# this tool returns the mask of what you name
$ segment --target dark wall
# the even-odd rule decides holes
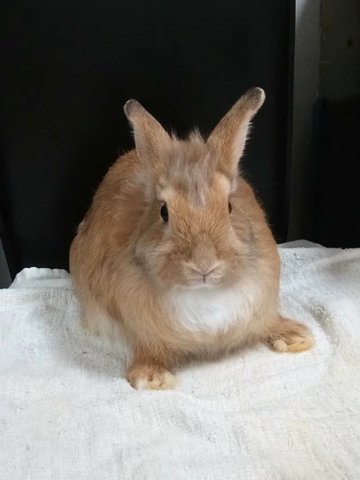
[[[242,167],[255,186],[263,202],[278,240],[283,240],[286,229],[286,169],[289,126],[289,82],[292,60],[292,2],[280,0],[274,2],[249,0],[224,1],[200,0],[196,2],[161,0],[151,2],[89,1],[58,2],[49,0],[9,1],[1,9],[0,21],[1,49],[0,113],[0,207],[5,229],[3,240],[13,273],[25,266],[67,267],[68,249],[77,224],[81,219],[102,176],[120,153],[132,146],[132,139],[121,107],[129,97],[136,97],[166,126],[184,134],[197,124],[204,133],[208,133],[222,115],[247,88],[257,85],[267,90],[267,102],[258,116]]]
[[[314,207],[315,219],[314,240],[330,247],[360,247],[360,225],[358,212],[360,205],[359,187],[360,175],[360,123],[359,119],[360,99],[360,30],[359,26],[360,4],[359,0],[322,0],[321,19],[322,28],[321,45],[320,79],[319,92],[320,96],[317,125],[319,129],[318,167],[316,183],[317,187],[317,198]]]
[[[322,100],[321,115],[321,124],[318,173],[317,178],[317,197],[314,209],[316,216],[314,240],[326,246],[333,247],[360,247],[360,225],[359,218],[360,196],[359,190],[360,174],[360,123],[359,119],[360,103],[360,95],[335,100],[327,98]]]

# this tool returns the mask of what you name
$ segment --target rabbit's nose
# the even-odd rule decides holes
[[[203,283],[206,283],[207,278],[211,276],[211,275],[215,273],[219,266],[219,264],[217,263],[213,263],[213,264],[206,266],[202,266],[196,267],[192,269],[194,273],[198,274],[200,278],[202,278]]]

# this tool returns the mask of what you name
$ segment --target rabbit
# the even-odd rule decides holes
[[[173,370],[191,359],[216,359],[243,346],[263,342],[277,352],[300,352],[311,348],[314,343],[311,331],[299,322],[281,317],[278,309],[280,262],[276,244],[261,208],[250,185],[239,174],[239,160],[243,154],[251,120],[264,102],[265,94],[261,88],[251,88],[239,99],[205,140],[196,129],[184,140],[168,134],[156,119],[136,100],[128,100],[123,109],[133,129],[135,149],[121,156],[109,170],[97,190],[92,203],[79,227],[70,249],[70,273],[88,326],[102,332],[122,332],[132,352],[132,359],[126,370],[126,378],[133,388],[157,390],[175,388],[176,381]]]

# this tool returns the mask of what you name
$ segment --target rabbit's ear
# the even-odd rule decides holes
[[[221,120],[210,135],[207,142],[215,151],[218,158],[219,166],[224,173],[231,178],[237,175],[237,168],[239,160],[243,153],[248,133],[251,120],[262,105],[265,99],[265,92],[260,88],[255,87],[247,91]]]
[[[139,157],[145,162],[153,163],[154,166],[159,166],[163,157],[162,153],[169,147],[171,141],[169,135],[157,120],[137,101],[133,99],[129,99],[124,106],[124,111],[133,128],[136,148]]]

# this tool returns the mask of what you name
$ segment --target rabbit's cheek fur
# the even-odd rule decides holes
[[[241,328],[245,329],[252,316],[256,311],[256,307],[261,303],[262,294],[257,281],[247,281],[246,284],[229,287],[222,287],[203,286],[196,288],[189,288],[175,289],[169,294],[165,303],[165,307],[173,318],[188,330],[195,332],[208,332],[217,333],[224,332],[235,323]]]

